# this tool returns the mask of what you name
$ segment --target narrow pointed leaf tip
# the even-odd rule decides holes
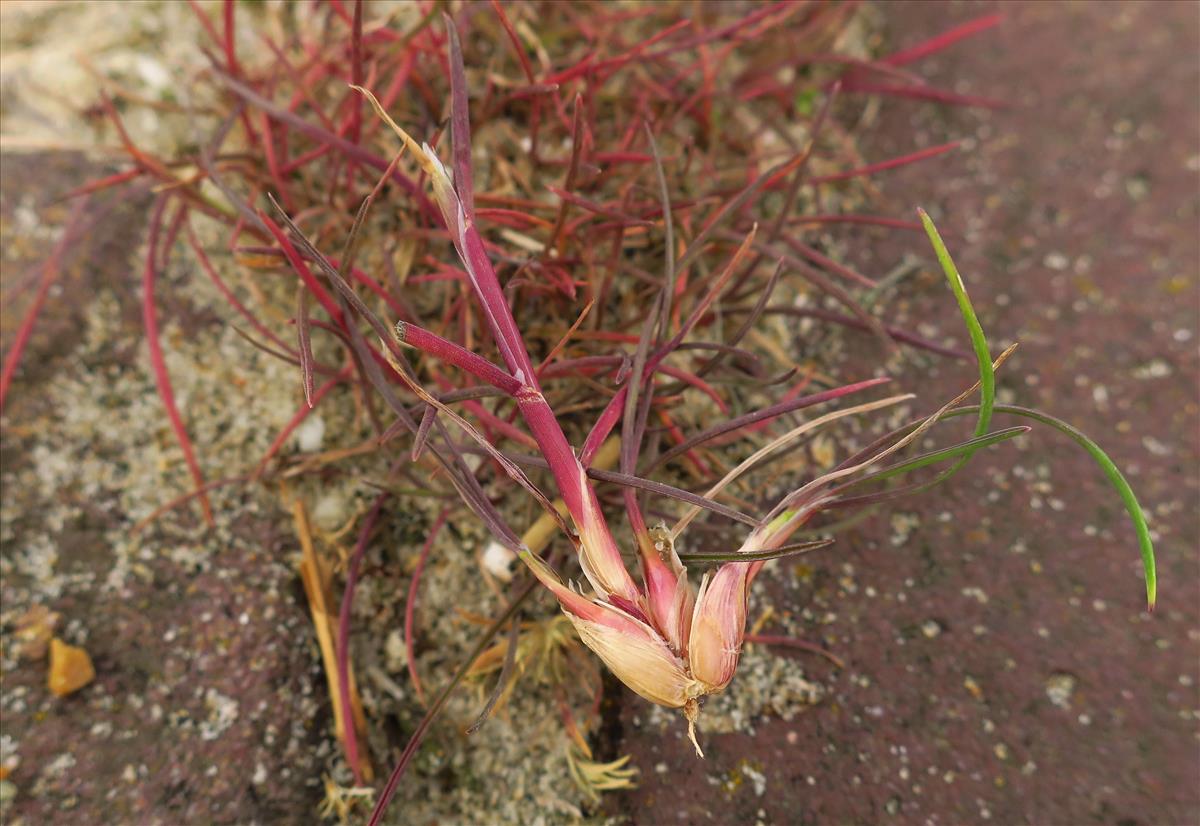
[[[437,170],[423,150],[422,146],[394,121],[371,91],[361,86],[349,83],[349,87],[365,96],[378,116],[384,121],[401,140],[404,147],[414,155],[425,172],[431,175],[435,175]]]
[[[937,258],[959,306],[977,359],[980,373],[980,409],[974,436],[984,436],[988,431],[995,399],[995,377],[986,337],[975,312],[960,274],[931,218],[923,209],[918,208],[919,217],[933,247]]]

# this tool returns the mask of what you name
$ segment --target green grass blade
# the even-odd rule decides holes
[[[1010,405],[994,405],[994,411],[1025,417],[1053,427],[1069,436],[1086,450],[1096,461],[1120,496],[1131,519],[1138,539],[1144,569],[1148,609],[1153,612],[1156,602],[1157,586],[1155,556],[1147,522],[1143,511],[1130,485],[1112,460],[1093,440],[1068,423],[1041,411]],[[981,406],[968,406],[948,412],[947,417],[967,414],[979,411]]]
[[[998,431],[951,446],[923,454],[852,481],[842,486],[843,490],[868,482],[878,482],[952,458],[972,454],[978,450],[1018,436],[1028,432],[1029,427],[1019,426]]]
[[[992,362],[985,335],[974,310],[961,277],[933,222],[923,209],[918,209],[919,216],[958,304],[969,334],[973,349],[977,358],[980,376],[980,397],[981,401],[975,435],[982,436],[987,433],[995,401],[995,380]]]

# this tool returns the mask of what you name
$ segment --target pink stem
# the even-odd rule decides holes
[[[514,397],[524,387],[524,383],[513,377],[482,357],[428,330],[400,320],[395,328],[398,339],[402,342],[462,369],[483,381]]]
[[[69,242],[73,236],[73,229],[82,214],[86,199],[76,203],[61,238],[42,268],[42,276],[31,304],[22,320],[10,349],[5,358],[0,377],[0,411],[2,413],[9,389],[25,348],[30,340],[35,324],[52,286],[59,274],[63,255]]]
[[[813,185],[844,180],[873,174],[877,172],[892,169],[942,154],[954,150],[962,144],[960,140],[947,143],[917,151],[906,155],[847,171],[812,178],[808,181]]]
[[[746,634],[744,638],[744,642],[771,645],[779,645],[807,651],[824,656],[840,668],[845,668],[844,662],[839,658],[817,644],[796,638],[779,635]]]
[[[797,253],[816,265],[869,288],[874,288],[878,286],[876,282],[852,269],[829,258],[810,246],[803,243],[791,235],[783,235],[783,241]]]
[[[1003,19],[1003,14],[992,14],[969,21],[921,43],[883,58],[881,62],[894,66],[906,65],[945,48],[960,40],[988,29],[1000,23]]]
[[[154,300],[154,288],[157,274],[155,263],[159,242],[159,234],[167,198],[161,197],[157,200],[151,219],[143,276],[143,317],[152,368],[160,396],[163,402],[169,421],[181,448],[190,473],[197,488],[203,488],[205,483],[184,424],[176,404],[159,337],[156,307]],[[211,505],[206,495],[201,495],[199,499],[206,522],[211,526],[215,526]]]
[[[279,228],[264,212],[258,210],[257,215],[279,244],[285,256],[302,280],[329,314],[331,319],[340,326],[344,326],[342,320],[342,313],[326,290],[316,279],[307,265],[283,232]]]
[[[236,57],[235,38],[235,13],[234,0],[224,0],[223,12],[224,30],[223,44],[225,53],[227,66],[233,75],[237,77],[241,74]]]

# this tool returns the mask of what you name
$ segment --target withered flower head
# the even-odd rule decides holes
[[[645,699],[663,706],[682,709],[689,722],[689,735],[699,755],[704,755],[694,734],[700,699],[726,688],[736,669],[744,634],[751,562],[730,562],[704,577],[697,594],[688,581],[687,574],[666,531],[655,531],[652,553],[660,564],[643,564],[648,586],[631,600],[620,594],[600,591],[590,599],[564,584],[541,559],[526,551],[521,557],[541,582],[553,592],[581,638],[620,680]],[[580,555],[586,571],[597,563],[587,560],[596,550],[581,542]]]

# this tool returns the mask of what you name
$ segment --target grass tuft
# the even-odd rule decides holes
[[[680,552],[680,564],[745,563],[756,573],[766,561],[827,548],[831,539],[790,540],[824,511],[866,510],[943,482],[978,451],[1021,436],[1026,426],[990,431],[993,412],[1022,416],[1066,432],[1093,455],[1125,502],[1141,544],[1149,604],[1155,601],[1154,555],[1144,516],[1126,480],[1095,442],[1049,414],[995,403],[995,362],[962,280],[933,222],[871,213],[874,176],[958,150],[957,141],[880,160],[860,158],[842,132],[841,110],[855,94],[883,94],[971,106],[997,102],[932,88],[909,66],[1001,22],[984,17],[877,60],[841,54],[855,4],[766,3],[745,13],[723,4],[684,20],[673,4],[575,7],[564,3],[467,5],[452,19],[443,2],[385,12],[361,1],[252,9],[224,0],[219,20],[189,0],[211,43],[210,66],[188,80],[202,106],[162,108],[161,117],[188,116],[189,148],[169,159],[135,143],[119,113],[144,101],[112,84],[98,106],[132,166],[74,188],[80,205],[129,185],[157,188],[143,275],[143,312],[152,370],[194,485],[150,516],[195,500],[214,523],[208,490],[255,482],[315,489],[332,479],[363,482],[372,489],[345,572],[330,673],[338,728],[355,789],[327,785],[342,811],[365,796],[371,741],[352,714],[351,611],[361,577],[380,576],[404,594],[407,672],[418,704],[428,697],[416,665],[417,597],[429,567],[463,565],[432,553],[436,538],[470,512],[497,543],[537,560],[556,532],[577,549],[590,541],[621,557],[613,526],[622,510],[650,575],[676,577],[654,550],[650,518],[676,519],[672,540],[689,524],[727,549],[734,530],[751,536],[738,552]],[[927,232],[960,310],[978,366],[980,404],[959,406],[973,389],[785,494],[764,518],[754,502],[810,469],[793,454],[820,428],[891,407],[911,396],[873,397],[886,376],[851,383],[833,373],[818,333],[798,352],[789,346],[794,327],[861,330],[876,336],[886,357],[909,346],[952,358],[970,358],[891,323],[875,299],[892,283],[837,260],[846,227]],[[296,408],[265,452],[246,472],[206,484],[170,384],[158,328],[155,291],[178,234],[228,306],[227,321],[253,346],[297,366]],[[451,693],[467,677],[500,671],[479,723],[501,706],[517,685],[538,634],[561,643],[565,620],[530,601],[537,582],[528,576],[499,593],[505,606],[435,692],[375,804],[376,824]],[[570,773],[587,797],[633,782],[627,759],[595,761],[585,736],[598,721],[599,694],[560,700]],[[396,510],[416,513],[426,527],[414,571],[370,570],[363,562]],[[56,247],[0,372],[0,410],[59,265]],[[948,417],[976,415],[974,438],[874,469]],[[288,452],[291,434],[318,408],[339,442],[316,456]],[[955,464],[926,481],[849,496],[860,484],[891,482],[949,461]],[[237,28],[265,20],[261,48],[237,52]],[[751,636],[750,641],[829,652],[784,636]],[[629,592],[612,597],[635,612],[641,586],[630,577]],[[532,498],[545,513],[519,537]]]

